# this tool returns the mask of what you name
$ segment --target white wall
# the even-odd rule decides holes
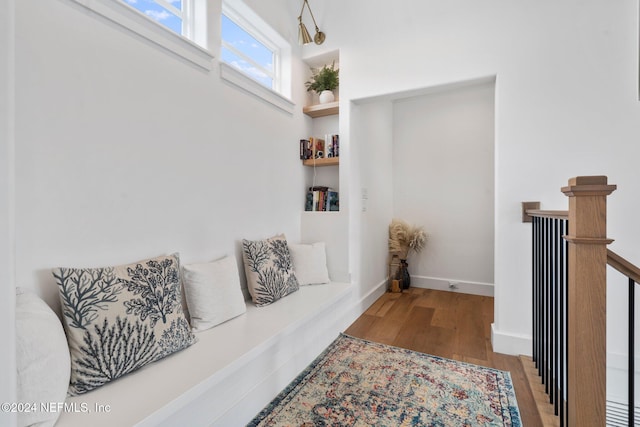
[[[635,0],[608,1],[604,0],[555,2],[547,0],[526,4],[504,0],[440,2],[434,0],[409,2],[400,7],[383,0],[328,1],[314,4],[314,13],[324,16],[325,49],[341,48],[341,99],[345,101],[389,94],[496,75],[496,104],[495,307],[494,344],[497,351],[512,353],[530,353],[530,228],[520,222],[520,201],[541,199],[544,208],[563,209],[568,203],[559,190],[571,176],[605,174],[620,188],[610,199],[610,236],[616,240],[612,247],[636,264],[640,264],[640,229],[635,217],[640,208],[640,180],[633,159],[640,157],[640,104],[638,100],[638,7]],[[371,31],[371,24],[383,21],[388,31]],[[609,330],[609,336],[614,341],[619,332]],[[352,25],[355,15],[363,25]]]
[[[350,183],[352,190],[350,208],[351,225],[356,238],[350,240],[351,251],[356,257],[351,265],[355,282],[360,284],[360,296],[364,297],[381,289],[386,290],[386,280],[388,269],[387,256],[388,228],[393,212],[392,154],[393,134],[393,122],[392,105],[390,101],[365,102],[353,103],[350,110],[351,124],[350,146],[352,160],[350,164],[353,169],[359,171],[357,178],[352,174]]]
[[[309,131],[300,111],[305,98],[303,81],[294,81],[293,98],[298,107],[291,116],[220,80],[216,62],[212,72],[201,71],[67,1],[44,2],[29,0],[17,2],[16,27],[17,52],[16,69],[16,284],[37,289],[51,305],[57,306],[57,289],[48,270],[56,266],[94,266],[128,262],[163,253],[179,251],[183,262],[207,261],[233,252],[240,256],[239,241],[243,238],[262,238],[284,232],[291,241],[299,241],[303,191],[303,170],[298,157],[298,140]],[[282,15],[272,10],[267,16],[280,31]],[[220,9],[220,1],[208,4],[213,11]],[[300,70],[300,60],[293,67]]]
[[[492,293],[494,260],[494,82],[489,82],[396,100],[393,111],[393,202],[394,216],[424,227],[428,235],[427,245],[420,254],[412,253],[409,259],[412,285],[447,289],[449,282],[457,282],[459,288],[466,287],[470,291]]]
[[[16,402],[15,388],[16,384],[15,369],[16,358],[15,335],[14,243],[13,234],[13,167],[14,131],[13,126],[14,102],[14,0],[0,2],[0,166],[0,326],[0,340],[3,344],[0,348],[0,384],[0,402]],[[15,414],[8,412],[0,411],[0,425],[7,426],[15,425]]]

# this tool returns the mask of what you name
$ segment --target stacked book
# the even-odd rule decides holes
[[[320,138],[312,137],[300,140],[300,159],[304,160],[313,159],[339,157],[339,134],[326,134],[324,139]]]
[[[339,211],[339,196],[337,192],[331,188],[322,186],[317,186],[313,187],[310,187],[307,193],[306,198],[305,211]]]

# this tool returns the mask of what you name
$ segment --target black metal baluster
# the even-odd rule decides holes
[[[559,360],[559,400],[560,405],[559,409],[560,427],[564,427],[564,388],[565,384],[564,375],[565,362],[564,355],[565,351],[564,326],[565,321],[564,316],[564,299],[565,287],[564,274],[565,260],[564,253],[563,236],[565,231],[564,226],[566,221],[562,220],[560,223],[560,230],[559,234],[560,238],[559,265],[560,265],[559,278],[559,319],[560,323],[559,328],[559,339],[560,343]]]
[[[539,247],[538,282],[538,335],[537,339],[538,343],[538,362],[537,364],[539,377],[542,379],[543,353],[543,337],[542,335],[544,322],[543,303],[542,305],[543,297],[544,264],[544,218],[540,218],[539,237],[538,239],[539,243]]]
[[[634,395],[635,381],[635,347],[634,343],[635,331],[635,283],[633,279],[629,278],[629,290],[628,301],[629,312],[628,353],[628,425],[632,427],[634,426],[635,418],[635,399]]]
[[[537,248],[538,244],[537,240],[538,218],[533,216],[532,227],[532,326],[533,330],[532,337],[532,357],[536,367],[537,365],[537,293]]]
[[[551,247],[552,237],[552,223],[551,219],[547,218],[547,240],[546,245],[547,249],[546,272],[545,295],[546,300],[545,303],[545,359],[545,392],[549,395],[550,372],[551,358],[551,332],[550,309],[550,289],[552,270],[552,251]]]
[[[545,225],[544,218],[540,218],[539,241],[539,262],[538,269],[539,275],[538,279],[539,283],[538,292],[538,318],[539,316],[538,325],[538,374],[542,380],[543,365],[544,361],[543,354],[544,344],[543,340],[544,322],[544,307],[543,303],[544,291],[544,247]]]
[[[555,314],[553,309],[554,305],[554,300],[555,264],[555,248],[556,234],[555,219],[550,219],[550,234],[551,238],[550,243],[550,258],[549,293],[549,339],[550,343],[549,356],[549,366],[548,389],[549,401],[552,405],[554,401],[554,378],[553,380],[555,363],[555,340],[554,336],[555,334],[553,326]]]
[[[546,218],[542,218],[542,222],[543,226],[542,231],[542,254],[543,258],[541,264],[541,295],[540,300],[541,308],[540,306],[541,319],[540,328],[541,326],[540,337],[541,348],[540,351],[540,374],[543,385],[545,382],[545,367],[546,363],[545,350],[546,346],[545,337],[546,326],[545,297],[545,283],[547,274],[546,271],[546,267],[547,253],[546,248],[547,222]]]
[[[567,397],[565,404],[566,412],[566,425],[568,425],[570,419],[569,404],[568,406],[569,398],[569,370],[568,366],[569,354],[569,335],[568,331],[569,321],[569,288],[568,290],[569,282],[568,260],[569,258],[569,245],[566,239],[564,243],[565,249],[566,258],[565,279],[566,288],[565,299],[565,335],[567,346],[566,345],[565,358],[566,374],[565,393]],[[569,225],[567,221],[567,234],[569,231]]]
[[[559,238],[560,240],[559,220],[554,218],[554,241],[553,245],[554,253],[554,264],[553,287],[553,341],[553,350],[552,387],[552,401],[554,404],[555,415],[558,415],[558,362],[558,276],[559,268],[558,264],[559,260],[558,252]]]

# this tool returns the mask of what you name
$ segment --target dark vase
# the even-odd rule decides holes
[[[411,279],[410,280],[410,275],[408,271],[408,264],[405,259],[401,259],[396,276],[396,279],[400,281],[401,285],[400,287],[404,290],[409,288]]]

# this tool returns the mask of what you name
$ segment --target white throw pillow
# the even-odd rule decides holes
[[[324,241],[311,244],[289,244],[289,248],[291,255],[295,273],[300,285],[322,284],[330,282],[327,266],[325,245]]]
[[[237,263],[234,256],[229,256],[214,262],[185,265],[183,267],[183,277],[186,300],[191,318],[191,325],[194,331],[202,331],[208,329],[246,312],[246,304],[241,290]]]
[[[53,426],[60,415],[60,411],[43,411],[40,407],[40,403],[47,404],[51,402],[61,403],[65,401],[70,378],[70,356],[64,331],[60,320],[47,304],[34,293],[16,289],[16,326],[17,402],[33,404],[37,407],[31,411],[18,411],[17,418],[18,426],[27,426],[35,424],[42,426]]]

